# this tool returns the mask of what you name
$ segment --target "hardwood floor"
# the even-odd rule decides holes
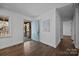
[[[55,55],[55,53],[53,53],[55,49],[52,47],[46,45],[42,43],[34,41],[28,41],[23,44],[21,44],[11,47],[0,50],[0,55],[3,56],[25,56],[23,55],[31,56],[35,56],[33,55],[37,56],[50,55]]]
[[[71,55],[66,52],[58,48],[54,48],[45,44],[41,43],[42,42],[32,41],[27,41],[27,42],[14,46],[8,48],[2,49],[0,51],[0,56],[62,56],[65,55],[63,56]]]
[[[70,39],[65,39],[61,40],[61,41],[58,46],[57,48],[64,50],[66,50],[68,48],[73,49],[71,48],[75,49],[75,47],[72,40]]]

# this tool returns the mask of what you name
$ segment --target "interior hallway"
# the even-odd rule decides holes
[[[70,46],[72,50],[73,47],[74,49],[74,47],[71,40],[69,40],[65,39],[67,40],[62,40],[59,45],[58,47],[62,47],[63,48],[54,48],[45,44],[41,43],[42,42],[32,41],[28,41],[24,43],[14,46],[3,49],[0,50],[0,56],[70,56],[77,55],[77,53],[72,54],[68,54],[70,53],[65,50]],[[69,41],[69,45],[68,43]],[[61,43],[62,45],[60,45]],[[63,45],[63,47],[61,46]],[[74,51],[73,50],[73,52],[74,52]]]
[[[6,55],[10,56],[8,55],[17,56],[15,55],[19,56],[21,55],[22,56],[26,55],[27,57],[27,55],[31,56],[35,55],[34,56],[38,55],[39,56],[45,56],[47,55],[52,56],[50,55],[54,56],[58,55],[56,56],[65,55],[63,56],[70,55],[79,55],[76,53],[78,53],[76,48],[79,48],[79,39],[78,41],[79,35],[79,26],[78,28],[79,22],[79,13],[78,9],[79,10],[78,6],[79,6],[78,4],[34,4],[28,3],[30,4],[1,4],[0,15],[10,16],[9,19],[9,26],[10,24],[9,28],[10,32],[7,37],[3,36],[3,38],[0,38],[0,55],[2,56]],[[30,41],[24,40],[24,32],[23,34],[24,28],[23,30],[24,26],[24,22],[25,20],[23,19],[30,20],[32,25],[32,28],[31,33],[32,31],[31,39],[34,41]],[[63,39],[63,35],[67,35],[72,36],[73,41],[69,38],[68,40],[67,38],[62,40],[61,39],[62,37]],[[63,22],[65,21],[65,26],[63,26]],[[64,31],[63,28],[66,30],[68,31]],[[45,9],[45,6],[49,6],[47,7]],[[71,52],[74,52],[72,53],[70,53],[70,52],[71,49]],[[29,6],[30,8],[27,7]],[[69,31],[68,29],[69,27]],[[26,37],[25,39],[27,39]],[[74,44],[73,43],[74,40]],[[73,45],[75,44],[75,46]],[[34,9],[31,9],[32,8]],[[16,12],[17,11],[19,12]],[[25,42],[26,41],[28,42]],[[38,42],[39,41],[41,42]],[[22,44],[19,44],[20,43]],[[17,45],[18,44],[20,45]],[[17,46],[14,46],[15,45]],[[6,48],[7,47],[9,48]],[[6,49],[3,49],[4,48]]]

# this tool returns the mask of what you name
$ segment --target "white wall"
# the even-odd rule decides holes
[[[56,9],[56,45],[57,47],[60,41],[63,36],[63,27],[62,20],[60,16],[60,15]]]
[[[9,37],[4,37],[0,38],[0,49],[4,48],[15,45],[16,44],[22,43],[23,41],[23,22],[24,16],[14,12],[6,10],[7,9],[0,8],[0,15],[7,16],[9,16],[9,24],[10,28],[9,26],[11,34]]]
[[[40,16],[39,15],[40,23],[40,42],[44,43],[53,47],[56,47],[56,32],[55,34],[56,30],[56,26],[55,28],[56,24],[55,16],[56,10],[54,7],[53,9],[44,14]],[[50,20],[50,32],[47,32],[42,29],[44,29],[43,24],[45,20]]]
[[[76,47],[79,48],[79,8],[76,8]]]
[[[73,37],[76,49],[77,48],[79,48],[79,8],[76,8],[75,11],[74,20],[73,18],[74,23],[74,27],[73,32],[74,30],[73,34]]]
[[[60,41],[60,40],[63,36],[63,24],[61,20],[61,18],[57,10],[55,9],[57,8],[53,8],[53,9],[46,13],[40,16],[39,15],[40,25],[40,42],[44,43],[51,46],[56,48]],[[43,24],[45,20],[50,20],[50,32],[47,32],[43,30],[44,26],[43,28]]]
[[[75,44],[76,34],[76,19],[75,21],[76,17],[74,16],[73,15],[72,26],[72,41],[73,39]]]
[[[63,20],[62,22],[63,19],[61,17],[60,28],[60,38],[63,39]]]
[[[66,21],[63,20],[63,35],[71,36],[72,34],[72,20],[66,20],[68,21],[64,20]]]

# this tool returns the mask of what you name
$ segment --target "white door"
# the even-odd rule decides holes
[[[32,20],[31,27],[31,33],[32,31],[31,39],[37,41],[39,41],[39,21],[38,20],[34,20],[33,22]]]

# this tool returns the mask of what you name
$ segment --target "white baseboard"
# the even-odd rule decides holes
[[[1,46],[0,49],[8,48],[9,47],[20,44],[21,43],[23,43],[23,41],[15,43],[14,44],[10,44],[5,46]]]

